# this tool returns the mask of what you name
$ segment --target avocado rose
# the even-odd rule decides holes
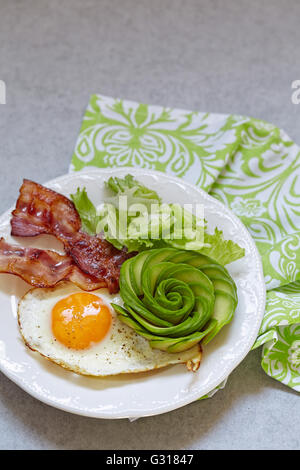
[[[139,334],[149,340],[151,347],[169,352],[179,352],[189,349],[199,342],[208,343],[220,330],[223,326],[231,321],[237,305],[237,292],[235,283],[225,268],[207,256],[196,252],[165,248],[144,251],[124,262],[121,268],[120,277],[120,293],[124,304],[123,308],[116,304],[112,304],[120,320],[132,328]]]

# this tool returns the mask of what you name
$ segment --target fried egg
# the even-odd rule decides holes
[[[201,349],[199,345],[181,353],[167,353],[150,347],[149,342],[119,320],[110,303],[112,302],[122,305],[122,298],[118,295],[110,295],[107,289],[101,289],[91,292],[84,291],[67,282],[62,282],[54,288],[37,288],[29,290],[20,301],[18,311],[18,320],[21,334],[25,343],[29,348],[55,363],[78,374],[94,376],[105,376],[128,373],[142,372],[164,367],[171,364],[186,363],[189,370],[197,370],[200,364],[201,356]]]

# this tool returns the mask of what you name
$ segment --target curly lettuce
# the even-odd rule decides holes
[[[131,175],[127,175],[123,178],[111,177],[105,184],[112,194],[98,210],[89,199],[85,188],[78,188],[76,193],[71,195],[73,201],[82,221],[82,229],[91,234],[101,234],[119,250],[125,245],[129,251],[141,251],[152,248],[161,248],[167,246],[184,250],[191,250],[208,255],[222,265],[228,264],[244,256],[244,249],[231,240],[224,239],[222,231],[216,228],[213,234],[207,233],[205,220],[196,216],[183,208],[178,204],[171,204],[163,203],[156,192],[148,188],[138,181]]]

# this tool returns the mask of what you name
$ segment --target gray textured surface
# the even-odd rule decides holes
[[[0,105],[0,138],[1,184],[0,213],[13,204],[22,178],[27,177],[42,182],[67,172],[83,113],[91,93],[98,92],[106,95],[195,110],[252,115],[267,120],[283,128],[299,143],[300,106],[291,104],[291,81],[299,79],[300,7],[298,0],[209,1],[183,0],[71,0],[26,0],[0,0],[0,78],[7,84],[7,105]],[[299,395],[266,376],[260,366],[260,350],[250,353],[230,377],[227,386],[212,399],[196,403],[168,414],[139,420],[133,423],[125,421],[101,421],[67,414],[39,403],[0,374],[0,449],[29,449],[173,449],[299,449]]]

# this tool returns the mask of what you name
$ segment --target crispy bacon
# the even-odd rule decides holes
[[[99,236],[92,236],[81,231],[81,222],[80,217],[72,201],[62,195],[39,184],[25,179],[20,189],[20,194],[15,209],[12,213],[11,226],[11,235],[24,237],[45,234],[52,234],[63,243],[66,253],[73,259],[75,263],[84,273],[100,282],[105,282],[111,293],[118,291],[118,283],[121,264],[134,254],[128,254],[126,250],[119,250]]]
[[[25,179],[20,189],[20,194],[16,204],[16,209],[12,212],[11,227],[13,236],[29,237],[44,234],[50,234],[54,235],[63,242],[80,230],[81,222],[79,215],[72,201],[60,194],[32,181]]]
[[[65,250],[73,258],[75,262],[82,270],[88,274],[95,276],[101,275],[113,279],[119,271],[123,262],[132,255],[128,254],[126,250],[119,250],[99,236],[92,236],[86,233],[81,232],[77,232],[70,241],[65,242]]]
[[[61,255],[56,252],[49,250],[43,250],[35,248],[24,248],[20,246],[8,244],[2,237],[0,240],[0,272],[16,275],[34,287],[54,287],[59,281],[67,280],[72,282],[83,290],[90,291],[107,286],[105,280],[100,281],[97,279],[87,275],[78,268],[71,257],[67,255]]]

